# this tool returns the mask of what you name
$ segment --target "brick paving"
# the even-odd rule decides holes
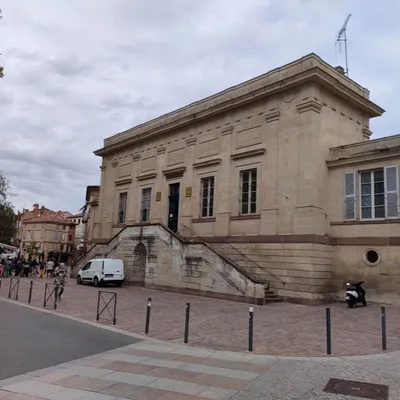
[[[152,309],[150,327],[150,337],[179,343],[183,342],[185,307],[187,302],[191,302],[191,310],[189,344],[218,350],[247,351],[248,325],[248,305],[240,303],[159,291],[127,286],[121,288],[109,287],[100,289],[117,293],[117,327],[135,333],[144,334],[147,298],[152,297]],[[254,352],[260,354],[296,356],[322,356],[326,355],[325,338],[325,306],[306,306],[287,303],[254,306]],[[381,352],[380,306],[374,305],[349,310],[343,303],[331,304],[332,324],[332,354],[338,356],[373,354]],[[97,294],[99,289],[85,285],[78,285],[71,279],[67,286],[62,300],[58,305],[58,312],[92,321],[96,319]],[[388,351],[400,350],[400,307],[387,306],[387,335]],[[44,280],[35,279],[33,284],[32,305],[43,308]],[[28,298],[29,280],[24,278],[20,282],[19,301],[26,303]],[[3,279],[0,296],[7,298],[9,279]],[[110,326],[108,321],[99,321]]]
[[[154,400],[290,400],[324,400],[355,399],[360,397],[345,396],[326,393],[323,390],[331,377],[368,383],[377,383],[387,386],[389,391],[388,400],[398,400],[400,393],[400,362],[399,353],[351,358],[283,358],[242,353],[236,353],[192,347],[150,339],[132,345],[98,354],[0,381],[0,400]]]

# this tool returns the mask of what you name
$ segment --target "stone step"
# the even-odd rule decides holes
[[[283,298],[278,296],[277,298],[272,298],[266,297],[265,300],[266,305],[267,303],[284,302],[284,299]]]

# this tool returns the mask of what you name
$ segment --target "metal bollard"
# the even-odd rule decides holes
[[[248,332],[248,351],[251,352],[253,351],[253,333],[254,307],[249,307],[249,321]]]
[[[386,326],[386,309],[385,307],[381,307],[381,319],[382,337],[382,348],[383,350],[387,350],[387,345],[386,341],[387,337]]]
[[[28,304],[32,303],[31,302],[32,296],[33,285],[33,282],[31,279],[30,284],[28,298]]]
[[[187,344],[188,342],[189,330],[189,326],[190,308],[190,303],[186,303],[186,311],[185,322],[184,339],[184,343]]]
[[[331,347],[331,317],[330,308],[326,308],[326,331],[327,349],[327,354],[330,355],[332,350]]]
[[[116,325],[116,317],[117,301],[117,293],[115,293],[114,296],[114,308],[113,321],[113,325]]]
[[[147,307],[146,317],[145,332],[146,335],[149,334],[150,317],[151,309],[151,303],[152,299],[150,298],[148,298]]]
[[[46,306],[46,299],[47,293],[48,283],[46,283],[45,286],[44,298],[43,305],[44,309]]]
[[[55,286],[54,291],[54,310],[57,310],[57,306],[58,294],[59,290],[58,286]]]
[[[8,296],[9,300],[11,298],[12,284],[12,278],[10,278],[9,292]]]

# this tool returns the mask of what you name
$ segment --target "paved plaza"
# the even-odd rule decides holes
[[[345,396],[330,394],[323,391],[330,378],[337,378],[389,385],[389,400],[398,400],[400,395],[400,353],[381,355],[340,358],[290,358],[218,351],[163,342],[153,339],[149,339],[138,343],[41,370],[35,371],[0,382],[0,399],[9,400],[79,400],[204,400],[208,399],[221,400],[306,400],[310,399],[333,400],[359,400],[359,397]]]
[[[92,286],[78,285],[71,279],[67,285],[63,299],[58,305],[57,312],[95,322],[98,290],[117,292],[117,327],[130,332],[144,334],[147,298],[152,297],[152,308],[150,326],[150,337],[178,343],[183,341],[185,310],[186,302],[191,303],[189,344],[218,350],[239,351],[246,351],[248,344],[248,304],[239,303],[128,286],[120,288],[110,287],[97,289]],[[294,356],[326,356],[325,315],[325,306],[306,306],[287,303],[281,303],[254,307],[254,352],[258,354]],[[339,356],[364,355],[381,353],[380,306],[374,305],[349,310],[343,303],[331,304],[332,324],[332,355]],[[387,306],[387,335],[388,351],[400,350],[400,307]],[[33,284],[32,305],[43,309],[44,281],[36,278]],[[19,302],[26,303],[28,299],[29,279],[21,279],[19,291]],[[0,297],[8,297],[9,279],[3,279]],[[110,325],[108,321],[99,322]]]

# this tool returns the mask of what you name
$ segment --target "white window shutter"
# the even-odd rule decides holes
[[[398,179],[398,166],[389,166],[385,168],[385,195],[386,217],[389,218],[394,218],[399,216],[399,210]]]
[[[345,174],[344,179],[344,220],[356,220],[356,172],[350,172]]]

